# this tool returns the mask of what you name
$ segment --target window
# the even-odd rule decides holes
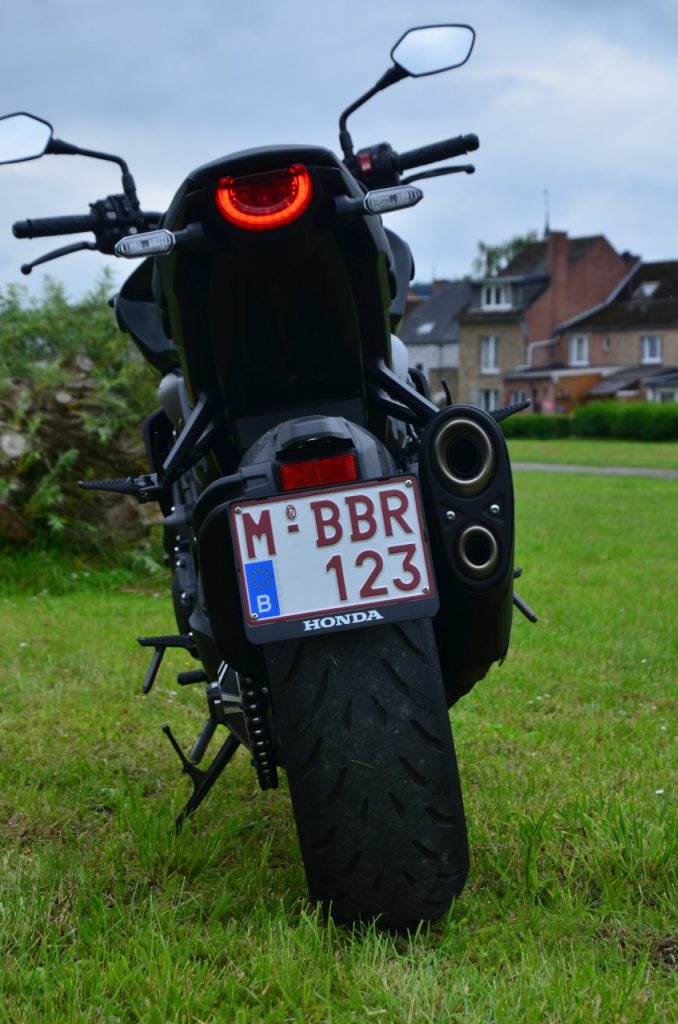
[[[573,336],[570,340],[570,365],[575,366],[585,366],[589,364],[588,336]]]
[[[498,408],[500,403],[500,394],[499,389],[479,389],[479,407],[488,413]]]
[[[481,373],[495,373],[499,371],[498,358],[498,352],[499,340],[497,336],[486,336],[481,338],[480,355]]]
[[[425,322],[418,326],[416,330],[417,334],[422,335],[426,335],[430,334],[433,330],[435,326],[435,322]]]
[[[511,390],[509,398],[509,404],[513,405],[515,404],[519,404],[527,400],[527,396],[524,390]]]
[[[481,297],[481,309],[510,309],[512,304],[511,286],[504,284],[489,283],[482,286]]]
[[[647,335],[641,337],[641,363],[646,364],[653,364],[661,363],[662,357],[662,339],[660,335]]]
[[[659,281],[645,281],[638,286],[634,293],[634,297],[639,298],[649,298],[653,296],[659,287],[660,283]]]

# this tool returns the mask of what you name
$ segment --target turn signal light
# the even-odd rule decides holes
[[[308,488],[341,483],[358,479],[358,471],[355,455],[347,454],[309,461],[281,464],[280,469],[282,486],[285,491]]]
[[[308,169],[299,163],[287,168],[243,177],[226,177],[219,180],[216,192],[216,203],[220,213],[233,224],[248,230],[266,230],[283,226],[297,219],[308,207],[312,194],[312,181]]]

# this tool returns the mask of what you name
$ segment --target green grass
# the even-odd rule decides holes
[[[94,573],[83,588],[56,595],[39,575],[41,593],[5,590],[1,602],[4,674],[0,700],[0,1020],[5,1024],[91,1024],[235,1022],[517,1022],[669,1022],[678,1012],[676,672],[678,659],[675,534],[678,488],[670,481],[517,474],[517,561],[526,567],[518,589],[541,615],[536,627],[517,617],[509,658],[452,711],[469,822],[473,864],[467,889],[443,923],[411,937],[341,931],[323,921],[304,898],[304,881],[286,789],[261,795],[243,752],[179,839],[169,827],[189,788],[159,727],[168,720],[186,746],[203,720],[201,693],[173,686],[172,672],[190,667],[181,656],[169,654],[155,688],[146,699],[139,692],[147,657],[132,639],[138,632],[168,632],[173,624],[166,594],[124,592],[130,581]]]
[[[507,441],[513,462],[544,462],[590,466],[621,466],[678,470],[678,442],[654,442],[611,440],[593,440],[577,438],[568,438],[547,440],[515,439]]]

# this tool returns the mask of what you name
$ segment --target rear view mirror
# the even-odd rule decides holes
[[[5,164],[35,159],[41,157],[46,151],[52,138],[52,126],[43,119],[21,112],[0,117],[0,164]]]
[[[391,52],[391,58],[396,65],[412,77],[420,77],[452,69],[461,66],[469,59],[475,40],[475,33],[471,26],[460,24],[419,27],[408,30],[396,43]]]

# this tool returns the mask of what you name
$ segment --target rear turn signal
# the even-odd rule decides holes
[[[297,219],[308,207],[312,194],[312,183],[308,169],[299,163],[288,168],[238,178],[228,177],[219,180],[216,192],[216,202],[219,212],[232,223],[247,230],[266,230],[283,226]]]
[[[357,464],[355,455],[349,454],[308,461],[282,464],[280,468],[282,487],[286,491],[309,488],[352,481],[358,478]]]

